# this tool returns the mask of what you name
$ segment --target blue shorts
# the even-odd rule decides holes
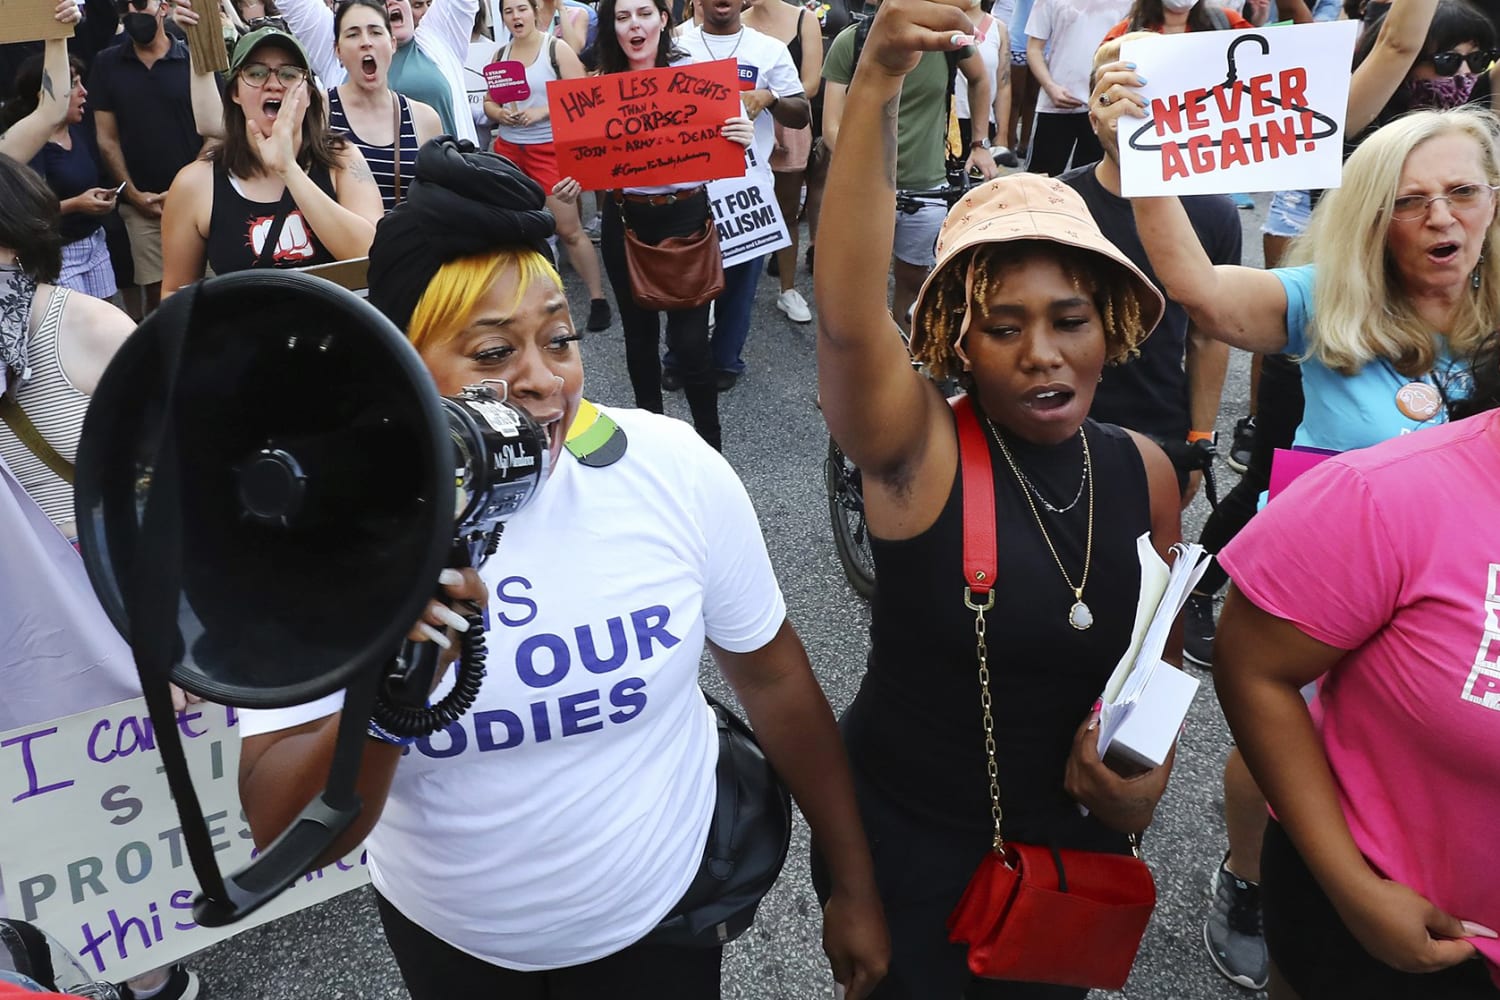
[[[1303,235],[1308,225],[1312,208],[1310,191],[1306,190],[1278,191],[1272,197],[1261,230],[1264,235],[1291,238]]]

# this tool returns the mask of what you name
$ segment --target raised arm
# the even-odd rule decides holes
[[[466,58],[480,0],[433,0],[414,34],[425,44],[435,43],[450,51],[461,65]]]
[[[215,74],[211,71],[198,71],[195,66],[190,71],[190,96],[195,126],[198,133],[204,139],[224,139],[223,105]],[[176,0],[173,11],[173,17],[184,30],[198,23],[200,14],[193,7],[194,0]],[[233,11],[233,5],[226,1],[223,6]],[[196,0],[200,3],[211,3],[215,0]]]
[[[1283,284],[1272,272],[1244,267],[1214,265],[1201,243],[1180,200],[1175,197],[1132,198],[1138,234],[1167,297],[1182,305],[1197,328],[1228,344],[1257,353],[1280,353],[1287,344],[1286,312],[1288,303]],[[1097,123],[1097,134],[1108,155],[1118,162],[1118,129],[1121,116],[1144,117],[1146,113],[1137,74],[1122,61],[1101,66],[1090,100],[1091,113]],[[1108,91],[1110,103],[1101,105],[1099,98]]]
[[[896,119],[903,80],[926,50],[943,50],[971,29],[961,9],[953,5],[915,0],[885,0],[871,29],[852,82],[845,96],[821,217],[821,248],[815,282],[820,322],[818,345],[820,400],[832,436],[868,477],[895,482],[920,464],[933,437],[952,433],[946,404],[934,386],[912,369],[900,332],[887,307],[885,276],[890,266],[894,240],[897,155]],[[833,98],[832,73],[825,101]]]
[[[37,107],[0,136],[0,152],[24,164],[28,162],[42,150],[51,135],[66,119],[71,93],[71,71],[65,39],[49,39],[44,44],[43,69]],[[64,0],[58,5],[56,17],[63,22],[65,13],[71,13],[72,23],[77,21],[77,9],[72,0]]]
[[[1354,72],[1350,83],[1345,132],[1346,137],[1355,135],[1371,123],[1400,87],[1423,48],[1439,0],[1393,0],[1381,24],[1377,38],[1369,54]]]
[[[325,89],[339,85],[346,79],[346,73],[336,57],[333,13],[323,0],[278,0],[277,6],[306,51],[319,85]]]

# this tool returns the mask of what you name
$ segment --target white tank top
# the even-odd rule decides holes
[[[526,78],[531,90],[530,96],[526,101],[510,102],[505,106],[518,110],[536,107],[547,108],[546,84],[559,78],[553,67],[555,48],[559,43],[550,35],[544,35],[536,56],[526,68]],[[496,125],[499,136],[509,142],[519,145],[549,143],[553,141],[553,130],[549,119],[544,119],[534,124],[523,127]],[[512,43],[499,52],[497,61],[504,61],[510,58]]]

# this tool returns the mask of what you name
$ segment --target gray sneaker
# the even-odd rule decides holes
[[[1232,982],[1249,989],[1264,990],[1268,981],[1268,955],[1262,928],[1259,885],[1242,879],[1229,872],[1222,861],[1214,875],[1212,909],[1203,929],[1204,940],[1210,957],[1217,969]]]

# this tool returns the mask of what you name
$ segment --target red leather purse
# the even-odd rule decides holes
[[[1125,984],[1156,901],[1154,879],[1139,855],[1120,855],[1004,841],[985,636],[985,613],[993,607],[997,555],[993,476],[988,445],[971,401],[963,396],[954,402],[963,474],[965,605],[976,614],[975,630],[994,831],[993,849],[980,864],[947,922],[950,941],[968,945],[968,967],[978,977],[1117,990]]]

